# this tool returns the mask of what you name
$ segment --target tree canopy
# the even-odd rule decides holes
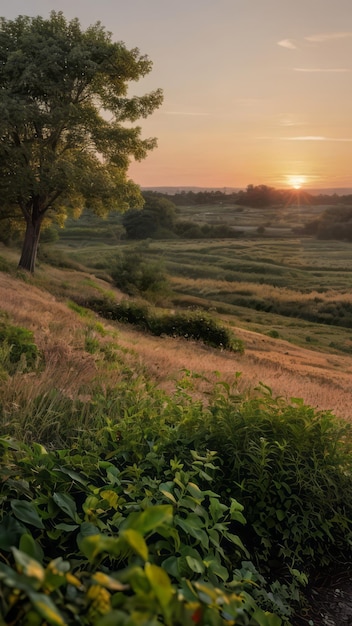
[[[131,158],[141,161],[156,144],[155,138],[141,139],[141,127],[131,125],[140,117],[145,118],[162,103],[162,93],[160,89],[141,96],[129,96],[128,89],[130,81],[137,81],[151,71],[152,62],[136,48],[128,50],[123,42],[112,42],[112,36],[99,22],[83,31],[78,20],[67,21],[62,13],[53,11],[48,19],[20,16],[12,21],[0,17],[0,217],[9,228],[12,221],[22,220],[25,232],[21,258],[18,266],[33,272],[41,228],[45,220],[54,219],[62,222],[70,211],[78,216],[85,206],[102,216],[112,210],[141,207],[144,203],[139,188],[129,179],[127,173]]]

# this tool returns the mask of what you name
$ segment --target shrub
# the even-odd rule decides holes
[[[240,353],[244,351],[243,343],[239,340],[235,339],[228,329],[225,328],[209,315],[203,312],[190,312],[185,313],[166,314],[154,317],[152,324],[152,333],[159,335],[164,334],[202,341],[206,344],[211,346],[235,351]]]
[[[148,299],[152,299],[157,295],[168,293],[168,284],[165,270],[160,260],[154,262],[146,261],[142,254],[136,249],[127,251],[118,256],[111,271],[111,275],[117,287],[129,295],[142,295]]]
[[[0,522],[0,546],[4,556],[0,565],[1,596],[0,611],[7,624],[41,624],[103,626],[115,624],[176,625],[225,626],[235,623],[241,626],[280,626],[281,620],[259,607],[240,572],[234,576],[234,565],[247,553],[239,537],[228,530],[233,519],[240,525],[245,522],[241,504],[233,500],[223,505],[219,495],[209,489],[212,479],[203,479],[204,470],[212,471],[218,462],[213,453],[201,457],[195,453],[192,462],[186,465],[176,459],[169,464],[153,451],[140,467],[131,464],[128,457],[123,461],[118,454],[119,443],[115,444],[115,454],[108,460],[63,450],[54,453],[36,444],[31,447],[3,438],[0,442],[0,452],[7,468],[7,479],[2,496],[2,518]],[[269,595],[252,566],[253,586],[260,590],[269,603]],[[227,556],[230,546],[233,561]]]
[[[104,298],[100,299],[90,299],[79,303],[96,312],[104,318],[132,324],[143,330],[158,336],[165,335],[201,341],[210,346],[229,350],[240,353],[244,353],[244,345],[242,341],[234,337],[232,333],[209,315],[203,312],[173,313],[159,314],[145,304],[134,301],[122,301],[118,303]]]
[[[39,351],[34,341],[32,332],[24,328],[10,325],[5,322],[0,322],[0,344],[10,347],[9,348],[8,366],[10,373],[15,370],[14,365],[24,360],[24,367],[30,369],[34,367],[39,357]]]

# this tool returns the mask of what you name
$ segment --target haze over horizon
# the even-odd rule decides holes
[[[149,118],[138,121],[144,136],[158,136],[158,147],[142,163],[133,163],[130,168],[130,176],[143,187],[173,187],[242,188],[250,184],[265,184],[276,187],[329,188],[351,188],[352,184],[350,165],[352,154],[352,0],[259,0],[181,0],[175,3],[164,0],[102,0],[98,3],[87,0],[77,0],[73,3],[66,0],[12,0],[0,12],[6,19],[15,19],[19,14],[48,17],[51,10],[62,11],[68,20],[77,16],[84,28],[99,20],[113,35],[113,40],[123,40],[128,48],[137,47],[155,63],[151,74],[131,87],[131,92],[140,94],[161,87],[166,95],[163,106]]]

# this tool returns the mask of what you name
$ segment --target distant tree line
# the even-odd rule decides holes
[[[336,194],[331,195],[325,194],[313,194],[301,189],[297,190],[293,189],[278,189],[265,185],[256,185],[249,184],[245,190],[228,193],[217,190],[215,191],[209,190],[197,192],[191,191],[181,191],[174,194],[163,194],[158,192],[154,192],[155,195],[168,198],[177,206],[203,205],[234,204],[256,208],[261,207],[278,206],[294,204],[325,205],[337,204],[352,205],[352,194],[340,196]]]
[[[299,231],[303,234],[314,236],[318,239],[335,239],[339,240],[352,241],[352,207],[338,205],[327,209],[316,219],[307,223],[304,228]],[[351,205],[352,203],[352,196],[351,198]]]
[[[164,195],[157,192],[147,192],[143,194],[145,202],[142,210],[133,209],[126,212],[122,218],[122,223],[125,229],[127,239],[135,240],[149,238],[161,239],[182,237],[183,238],[228,238],[240,236],[241,232],[234,229],[225,223],[213,225],[208,223],[200,224],[190,220],[181,220],[178,215],[178,208],[175,203],[171,201],[170,196],[165,197]]]

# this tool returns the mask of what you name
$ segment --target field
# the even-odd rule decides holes
[[[34,361],[11,362],[11,345],[3,340],[0,356],[0,448],[5,460],[0,542],[6,557],[6,565],[0,563],[1,611],[20,625],[24,610],[52,623],[103,626],[128,621],[131,611],[141,623],[217,625],[300,626],[314,622],[329,589],[311,599],[305,590],[308,579],[313,587],[324,569],[350,559],[351,392],[352,358],[350,244],[299,237],[286,226],[283,233],[257,231],[259,215],[248,211],[245,234],[232,239],[120,241],[118,218],[102,224],[89,217],[70,225],[57,241],[42,243],[35,276],[16,271],[17,249],[0,247],[0,330],[15,333],[19,326],[24,348]],[[244,343],[244,353],[221,349],[181,337],[155,336],[129,324],[106,319],[79,305],[78,301],[120,303],[127,298],[114,284],[110,274],[118,254],[128,250],[165,266],[170,286],[147,305],[153,313],[203,311]],[[187,219],[200,219],[200,208],[191,207]],[[208,206],[205,219],[215,219]]]
[[[313,406],[324,409],[331,409],[337,414],[350,419],[351,394],[349,381],[352,369],[352,257],[350,243],[318,240],[293,234],[291,227],[301,226],[322,211],[323,207],[291,207],[277,210],[265,210],[265,217],[281,224],[282,232],[274,237],[272,233],[256,233],[263,220],[263,209],[220,206],[182,207],[179,214],[180,219],[215,221],[233,220],[234,226],[240,218],[240,228],[251,229],[252,233],[235,239],[213,240],[151,240],[139,242],[111,241],[110,236],[121,228],[119,215],[103,221],[88,215],[77,221],[71,220],[56,242],[42,245],[43,259],[53,260],[55,267],[48,268],[41,260],[35,279],[35,284],[49,288],[54,295],[65,300],[83,292],[100,296],[115,290],[115,298],[124,297],[112,285],[110,271],[120,250],[134,249],[145,258],[165,265],[171,285],[171,292],[161,299],[160,305],[171,308],[206,310],[234,331],[245,343],[245,353],[241,356],[215,352],[177,340],[155,338],[125,327],[120,330],[122,341],[126,347],[132,346],[160,385],[169,391],[183,367],[201,373],[214,381],[214,372],[218,371],[231,381],[236,371],[242,372],[240,389],[256,386],[260,381],[272,388],[274,393],[286,397],[300,397]]]

